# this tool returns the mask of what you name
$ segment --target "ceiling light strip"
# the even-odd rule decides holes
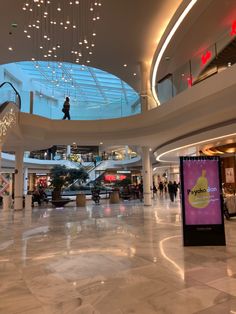
[[[198,0],[191,0],[190,2],[178,19],[169,33],[164,42],[155,61],[155,63],[153,69],[151,81],[151,87],[153,96],[159,107],[160,104],[160,101],[159,101],[155,86],[156,84],[156,79],[157,73],[161,60],[166,49],[172,38],[180,25],[184,19]]]
[[[186,145],[181,146],[174,149],[169,150],[161,154],[156,157],[156,160],[162,162],[169,162],[171,161],[163,160],[160,158],[164,156],[166,156],[165,155],[179,150],[182,149],[197,145],[207,143],[205,142],[213,141],[226,138],[229,137],[236,136],[236,133],[231,133],[233,134],[230,134],[213,138],[212,138],[205,140],[193,143]]]

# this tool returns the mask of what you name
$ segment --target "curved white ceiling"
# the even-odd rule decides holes
[[[117,1],[103,0],[103,4],[100,11],[100,20],[96,32],[96,44],[91,61],[90,66],[101,69],[113,74],[126,82],[138,91],[140,90],[140,62],[147,62],[150,66],[157,45],[168,23],[181,2],[181,0],[142,0],[121,0]],[[0,25],[1,51],[0,58],[0,63],[9,63],[17,61],[24,61],[31,60],[34,49],[34,43],[24,35],[24,27],[27,22],[22,8],[25,0],[9,0],[7,1],[0,1],[0,10],[1,14]],[[62,61],[71,62],[71,51],[65,49],[64,57]],[[62,42],[61,34],[55,34],[57,42]],[[67,42],[71,39],[69,35],[65,40],[65,45],[69,46]],[[17,27],[11,27],[12,23],[17,24]],[[10,46],[14,49],[11,51],[7,50]],[[67,0],[60,0],[61,5]],[[127,63],[127,67],[122,66]]]

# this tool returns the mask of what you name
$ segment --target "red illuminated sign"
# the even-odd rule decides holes
[[[212,52],[208,50],[207,52],[206,50],[206,53],[202,55],[201,59],[202,63],[202,65],[205,65],[210,58],[211,58],[212,54]]]
[[[188,77],[187,79],[188,87],[192,87],[192,77]]]
[[[232,36],[236,35],[236,19],[232,24],[231,28],[231,32],[230,35]]]
[[[127,177],[124,175],[105,175],[104,177],[105,181],[108,181],[113,182],[118,180],[121,181],[125,179]]]

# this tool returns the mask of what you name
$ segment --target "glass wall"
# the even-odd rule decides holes
[[[168,101],[183,91],[219,72],[226,69],[232,65],[236,63],[236,53],[235,49],[236,43],[236,33],[231,34],[227,33],[222,36],[217,42],[208,47],[204,50],[194,56],[184,64],[172,73],[168,73],[165,77],[158,81],[156,85],[156,89],[159,101],[162,104]]]
[[[63,119],[62,107],[66,97],[70,97],[70,111],[71,119],[76,120],[91,120],[116,118],[139,114],[141,110],[140,98],[138,93],[126,83],[117,77],[101,70],[81,65],[57,62],[43,62],[34,61],[30,62],[19,62],[0,66],[0,79],[3,81],[9,81],[16,87],[22,98],[22,112],[30,113],[30,92],[33,92],[33,100],[32,113],[52,119]],[[0,94],[0,98],[1,104],[3,99]]]

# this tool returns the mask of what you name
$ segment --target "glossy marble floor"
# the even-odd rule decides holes
[[[116,205],[110,205],[103,199],[101,205],[88,204],[86,209],[73,207],[73,203],[63,209],[47,208],[34,208],[32,213],[28,211],[24,212],[0,211],[0,314],[22,313],[27,314],[120,314],[133,313],[146,314],[161,313],[188,314],[192,313],[213,314],[236,313],[236,220],[226,221],[227,247],[190,247],[184,248],[182,244],[180,206],[179,201],[172,203],[166,198],[155,200],[152,207],[145,207],[138,201],[126,202]]]

